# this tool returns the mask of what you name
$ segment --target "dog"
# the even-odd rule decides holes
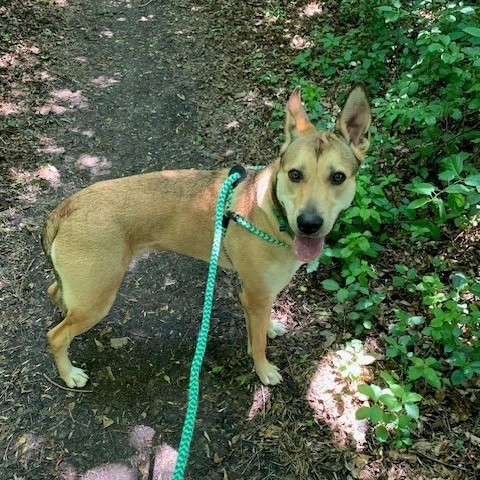
[[[267,242],[236,223],[230,222],[223,240],[219,261],[220,267],[236,270],[241,280],[240,300],[244,308],[248,338],[248,352],[252,356],[255,371],[264,385],[277,385],[282,379],[279,369],[268,361],[266,355],[267,336],[273,338],[287,332],[283,326],[270,320],[271,309],[276,298],[302,264],[312,261],[322,253],[325,238],[331,230],[340,212],[350,206],[355,194],[356,175],[369,147],[369,130],[371,115],[367,92],[363,83],[357,83],[352,88],[337,119],[334,131],[320,131],[311,123],[303,106],[299,86],[294,90],[286,104],[285,139],[278,157],[262,170],[247,169],[246,178],[234,189],[230,210],[245,218],[258,229],[279,240],[280,245]],[[115,299],[126,270],[134,257],[148,250],[164,250],[186,255],[208,262],[211,250],[217,195],[230,170],[201,171],[192,169],[154,172],[98,182],[63,200],[48,216],[42,232],[42,246],[54,270],[55,280],[48,289],[49,298],[62,310],[64,320],[47,332],[48,341],[60,376],[69,388],[84,387],[89,377],[83,370],[72,365],[68,355],[70,343],[77,336],[87,331],[107,315]]]

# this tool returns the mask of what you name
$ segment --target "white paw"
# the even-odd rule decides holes
[[[276,336],[280,336],[284,335],[287,331],[286,329],[281,323],[277,322],[270,321],[269,326],[267,332],[268,337],[272,339],[278,337]]]
[[[263,365],[259,367],[255,367],[257,374],[264,385],[277,385],[282,381],[282,377],[279,371],[278,367],[268,362]]]
[[[69,388],[81,388],[85,386],[89,378],[85,371],[79,368],[71,366],[69,370],[66,374],[61,377]]]

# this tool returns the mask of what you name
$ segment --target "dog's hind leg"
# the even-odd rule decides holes
[[[102,258],[97,251],[96,259],[83,257],[68,258],[56,263],[55,268],[61,280],[61,293],[55,283],[48,289],[53,301],[59,300],[65,308],[66,315],[62,322],[50,330],[47,334],[48,341],[60,376],[69,387],[83,387],[88,380],[88,375],[81,369],[72,365],[68,355],[68,351],[71,341],[77,336],[87,331],[107,315],[115,299],[128,263],[124,256],[108,254]],[[59,259],[63,258],[58,254]]]

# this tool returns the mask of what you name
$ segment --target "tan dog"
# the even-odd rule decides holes
[[[266,338],[284,334],[284,327],[270,320],[272,305],[279,292],[285,287],[301,264],[314,260],[322,251],[325,236],[329,233],[340,212],[349,206],[354,198],[356,173],[369,145],[366,137],[370,123],[370,110],[364,86],[358,83],[351,91],[337,121],[335,133],[318,131],[311,123],[302,105],[298,86],[289,98],[286,109],[285,141],[277,159],[262,171],[248,170],[248,176],[235,188],[231,209],[249,220],[254,226],[290,246],[278,246],[267,242],[231,221],[223,242],[220,266],[238,271],[242,285],[240,297],[245,313],[248,336],[248,349],[260,380],[267,385],[277,385],[282,379],[277,367],[266,359]],[[64,320],[48,332],[48,340],[61,377],[69,387],[83,387],[88,379],[87,374],[69,361],[68,350],[72,339],[88,330],[107,315],[115,299],[128,265],[136,255],[147,250],[156,249],[172,251],[208,261],[210,255],[217,195],[228,173],[228,169],[213,171],[183,170],[157,172],[98,182],[64,200],[48,217],[42,236],[43,247],[54,268],[56,280],[47,290],[51,300],[62,309]],[[279,223],[287,223],[289,228],[280,230]]]

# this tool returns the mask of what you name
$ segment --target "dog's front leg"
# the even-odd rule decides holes
[[[267,333],[269,329],[271,312],[275,296],[267,292],[262,292],[257,289],[250,288],[244,284],[240,297],[245,313],[246,322],[248,337],[248,350],[252,357],[254,362],[255,369],[262,383],[266,385],[275,385],[281,382],[282,378],[276,366],[268,362],[266,357]]]

